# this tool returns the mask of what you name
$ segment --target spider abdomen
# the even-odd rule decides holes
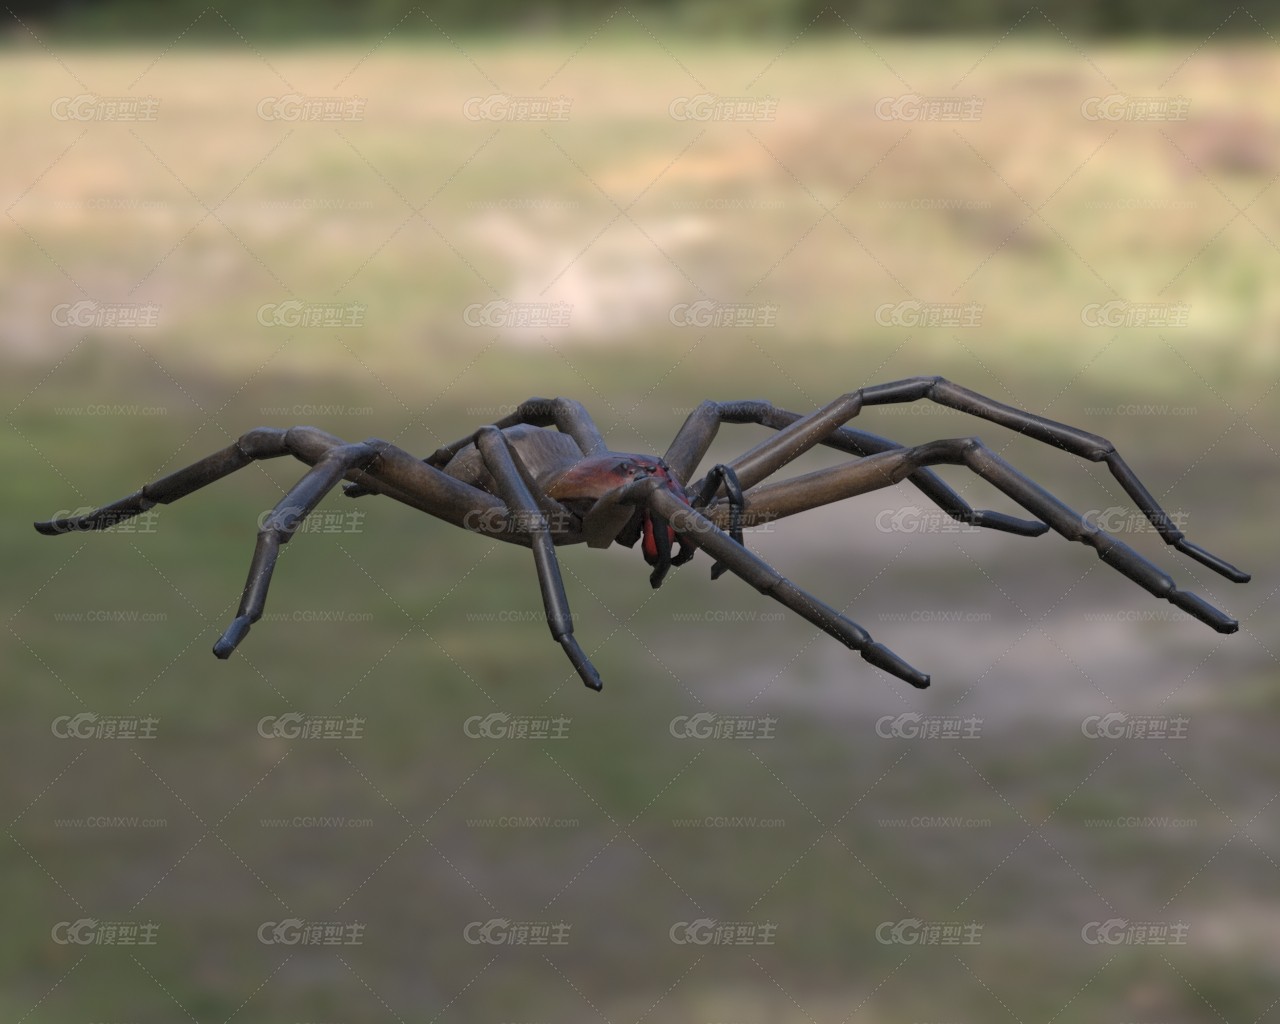
[[[523,464],[539,484],[549,477],[556,475],[562,468],[581,459],[582,453],[575,441],[566,434],[525,424],[504,428],[503,433],[518,453]],[[470,444],[460,450],[442,469],[447,475],[492,493],[497,494],[495,483],[475,445]]]

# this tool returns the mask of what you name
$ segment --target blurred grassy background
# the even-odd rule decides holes
[[[710,1021],[1269,1020],[1280,996],[1275,642],[1276,298],[1279,62],[1271,45],[1074,45],[1054,35],[901,42],[842,33],[793,45],[656,38],[609,23],[596,35],[525,42],[366,43],[281,49],[47,49],[15,41],[0,59],[0,102],[11,131],[0,276],[9,517],[3,705],[4,1019],[34,1021]],[[264,620],[229,662],[208,655],[238,598],[258,517],[301,472],[290,462],[259,464],[161,512],[150,529],[43,540],[28,522],[116,498],[262,424],[309,422],[351,439],[380,435],[425,454],[537,394],[580,398],[617,449],[660,452],[698,400],[754,397],[805,410],[859,385],[930,373],[1110,437],[1196,541],[1255,573],[1233,588],[1112,512],[1128,541],[1242,621],[1239,635],[1218,637],[1061,540],[942,530],[917,492],[899,487],[751,533],[750,546],[935,677],[931,691],[910,692],[730,578],[712,584],[700,557],[652,593],[638,551],[561,551],[578,634],[607,681],[601,696],[584,691],[545,629],[528,552],[464,534],[389,502],[327,499],[328,529],[303,533],[285,550]],[[1118,485],[1096,468],[935,406],[869,410],[860,425],[907,442],[976,432],[1078,510],[1128,508]],[[1091,740],[1081,724],[1111,712],[1186,718],[1181,740]],[[567,327],[476,328],[467,308],[494,302],[568,304]],[[261,719],[293,712],[358,718],[360,738],[324,741],[261,736]],[[60,739],[56,722],[82,712],[158,719],[152,740]],[[773,719],[766,739],[713,741],[673,736],[673,719],[702,712]],[[474,740],[465,723],[490,713],[567,718],[561,740]],[[263,944],[260,926],[289,919],[364,926],[351,945]],[[905,712],[976,719],[973,739],[884,738],[876,724]],[[55,925],[83,920],[158,924],[154,945],[58,942]],[[469,922],[567,923],[564,945],[468,943]],[[355,327],[264,326],[263,308],[293,301],[358,309]],[[672,310],[705,299],[769,312],[764,327],[678,326]],[[1182,944],[1084,942],[1089,922],[1187,924]],[[739,945],[673,943],[672,926],[701,919],[775,927]],[[887,922],[976,924],[972,945],[881,942]],[[564,120],[498,120],[466,116],[489,96],[553,98]],[[750,98],[751,120],[681,119],[681,99]],[[966,120],[912,118],[910,97],[977,98]],[[349,119],[287,119],[293,97],[340,97]],[[1143,120],[1115,96],[1185,99],[1184,118]],[[943,472],[976,506],[1013,510],[998,492],[959,472]],[[883,305],[916,302],[943,314],[944,326],[891,323]],[[106,97],[154,98],[153,120],[111,120]],[[761,438],[758,428],[725,427],[709,458],[729,457]],[[154,323],[114,328],[105,316],[153,306]],[[905,505],[926,513],[886,531],[886,516]],[[1098,304],[1132,303],[1098,326]]]

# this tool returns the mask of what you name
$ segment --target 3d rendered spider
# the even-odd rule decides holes
[[[421,459],[381,439],[349,443],[311,426],[251,429],[231,445],[89,514],[34,524],[45,535],[106,528],[158,505],[172,502],[259,459],[291,455],[312,467],[263,520],[237,614],[212,651],[226,659],[261,616],[279,550],[326,494],[345,477],[347,496],[382,494],[461,527],[531,548],[550,630],[587,686],[600,690],[600,676],[576,640],[554,546],[583,542],[602,549],[615,542],[631,547],[639,540],[656,589],[671,566],[684,564],[700,547],[714,557],[713,578],[728,570],[846,645],[874,665],[922,689],[930,679],[873,639],[863,628],[787,580],[744,546],[741,529],[907,480],[959,522],[1035,537],[1050,529],[1094,548],[1102,560],[1144,588],[1225,634],[1236,631],[1237,622],[1195,594],[1177,589],[1169,575],[1026,478],[973,435],[906,446],[843,425],[867,406],[928,400],[980,417],[1107,467],[1166,543],[1237,583],[1250,576],[1187,540],[1107,439],[992,400],[939,377],[917,377],[854,390],[806,416],[780,409],[765,401],[703,402],[690,414],[663,457],[612,452],[581,403],[567,399],[529,398],[511,414]],[[1029,520],[971,507],[927,466],[964,464],[1036,517]],[[722,423],[756,423],[776,432],[737,458],[690,482]],[[855,456],[852,460],[776,483],[762,481],[819,443]]]

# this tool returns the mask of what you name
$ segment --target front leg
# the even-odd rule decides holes
[[[587,687],[599,692],[603,685],[598,673],[574,637],[572,618],[546,516],[535,499],[518,464],[519,457],[499,428],[490,425],[477,432],[474,441],[503,499],[507,504],[519,530],[529,534],[544,605],[551,634],[562,647]]]
[[[856,651],[869,663],[919,688],[929,687],[929,676],[910,665],[888,648],[872,639],[865,629],[783,577],[764,561],[733,540],[699,511],[681,502],[674,494],[650,481],[641,481],[636,486],[636,498],[647,503],[651,512],[664,518],[680,533],[697,537],[698,546],[707,551],[730,571],[762,593],[784,605],[848,647]]]
[[[815,412],[786,424],[773,438],[769,438],[730,464],[749,487],[818,443],[829,443],[826,438],[840,435],[844,428],[838,426],[868,406],[930,401],[1005,426],[1021,434],[1094,462],[1102,462],[1167,544],[1235,582],[1247,582],[1250,575],[1188,540],[1107,438],[1005,404],[938,377],[919,377],[865,387],[843,395]],[[700,436],[698,425],[687,422],[688,439],[676,441],[695,449]],[[1010,526],[989,522],[983,524],[1007,530]],[[997,513],[977,513],[988,518]]]
[[[783,481],[759,484],[745,493],[745,512],[756,519],[772,521],[857,495],[892,486],[923,466],[945,464],[964,465],[1048,524],[1064,538],[1092,546],[1103,561],[1147,590],[1225,634],[1237,630],[1238,622],[1194,593],[1179,590],[1171,577],[1126,544],[1102,530],[1007,463],[974,436],[933,441],[909,448],[886,452]],[[723,521],[727,514],[722,505],[707,512],[712,521]]]
[[[705,401],[689,415],[664,457],[677,477],[692,488],[697,489],[698,483],[689,484],[690,479],[708,450],[722,423],[755,423],[781,432],[800,421],[814,417],[778,408],[761,399],[730,402]],[[916,471],[907,479],[945,513],[961,523],[1027,536],[1038,536],[1050,529],[1045,522],[1023,519],[992,510],[975,510],[935,473],[926,468]],[[846,426],[839,426],[822,435],[810,433],[813,442],[856,456],[864,456],[903,448],[897,442]],[[798,448],[795,442],[783,442],[782,449],[793,459],[813,445]],[[776,436],[764,443],[775,443]]]

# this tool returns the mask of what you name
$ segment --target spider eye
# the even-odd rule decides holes
[[[636,468],[635,464],[625,461],[623,461],[616,466],[616,471],[628,475],[634,475]]]

